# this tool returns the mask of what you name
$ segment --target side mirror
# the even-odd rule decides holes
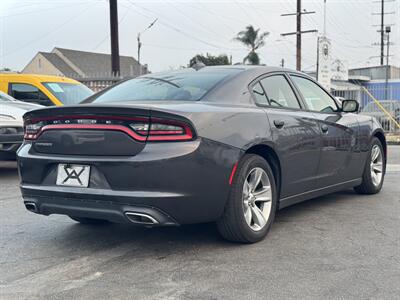
[[[354,100],[343,100],[342,103],[342,110],[343,112],[347,112],[351,113],[352,112],[358,112],[359,108],[359,105],[358,101]]]

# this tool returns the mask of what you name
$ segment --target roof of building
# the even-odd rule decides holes
[[[56,54],[58,51],[73,64],[83,72],[87,76],[96,76],[110,74],[111,66],[111,55],[109,54],[98,53],[82,51],[60,48],[54,48],[51,54]],[[136,75],[139,68],[139,64],[135,58],[127,56],[120,56],[120,75],[125,76]]]
[[[78,76],[78,73],[68,65],[65,61],[60,58],[60,56],[54,53],[40,52],[38,52],[42,55],[52,64],[60,71],[65,75],[67,76],[74,77]]]

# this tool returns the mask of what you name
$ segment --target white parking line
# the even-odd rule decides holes
[[[387,164],[386,171],[389,172],[400,172],[400,164]]]

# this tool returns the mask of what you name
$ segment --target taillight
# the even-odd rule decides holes
[[[148,136],[147,141],[182,141],[189,140],[193,139],[194,135],[192,129],[188,124],[178,121],[152,118],[151,121],[150,127],[148,131]]]
[[[31,120],[26,120],[24,124],[25,133],[24,140],[35,140],[46,130],[82,129],[95,130],[111,130],[122,131],[126,133],[136,140],[143,142],[147,140],[156,142],[160,141],[186,141],[194,139],[194,132],[191,126],[181,121],[167,119],[139,117],[135,118],[126,117],[92,116],[66,116],[55,118],[47,118]]]
[[[32,123],[25,122],[24,127],[24,139],[27,140],[35,140],[38,136],[40,133],[42,128],[45,124],[46,123],[42,121],[38,121],[40,122]]]

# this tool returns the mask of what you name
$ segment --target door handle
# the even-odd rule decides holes
[[[284,125],[284,121],[282,120],[274,120],[273,122],[276,128],[282,128]]]
[[[323,133],[327,133],[329,128],[326,124],[322,124],[321,126],[321,130]]]

